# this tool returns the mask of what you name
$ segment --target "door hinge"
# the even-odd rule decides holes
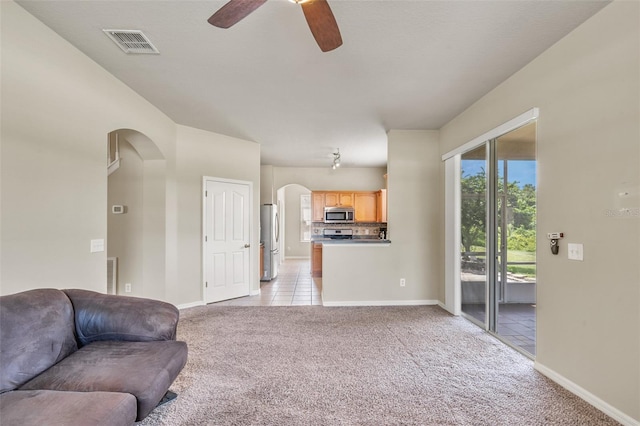
[[[205,287],[208,288],[208,282],[205,282]]]
[[[205,237],[205,242],[209,241],[208,240],[208,238],[206,235]]]
[[[208,197],[208,191],[205,191],[205,197]]]

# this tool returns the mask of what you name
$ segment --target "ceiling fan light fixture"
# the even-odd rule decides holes
[[[307,2],[311,0],[288,0],[292,3],[298,4],[302,4]]]

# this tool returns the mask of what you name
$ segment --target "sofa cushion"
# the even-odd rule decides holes
[[[108,295],[79,289],[64,290],[75,308],[75,324],[78,341],[80,346],[96,341],[113,340],[140,341],[167,340],[175,340],[179,313],[176,307],[168,303],[156,300],[115,295]]]
[[[15,389],[78,349],[74,334],[74,314],[72,304],[64,292],[53,289],[38,289],[0,297],[0,367],[0,393]]]
[[[187,361],[187,343],[175,341],[135,342],[105,341],[90,343],[24,385],[20,389],[25,390],[48,389],[52,390],[89,392],[96,391],[125,392],[134,395],[137,400],[137,420],[143,419],[156,407]]]
[[[83,426],[87,425],[104,426],[128,426],[134,423],[136,415],[136,399],[131,394],[107,392],[65,392],[37,390],[33,391],[12,391],[0,395],[1,426],[48,425]]]

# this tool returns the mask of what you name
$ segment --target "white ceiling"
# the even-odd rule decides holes
[[[607,1],[542,1],[512,0],[484,1],[329,0],[344,42],[338,49],[322,54],[309,31],[300,6],[285,0],[270,0],[238,24],[227,30],[211,26],[206,20],[227,1],[105,1],[18,1],[19,4],[173,119],[177,123],[261,143],[261,163],[279,166],[330,167],[335,149],[340,148],[343,167],[386,166],[386,132],[391,129],[438,129],[606,5]],[[161,55],[126,55],[103,33],[102,29],[141,29],[159,50]]]

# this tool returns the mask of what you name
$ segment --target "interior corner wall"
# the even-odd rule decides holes
[[[392,241],[391,252],[397,275],[393,282],[395,286],[400,277],[406,278],[406,287],[414,287],[420,290],[420,298],[428,300],[440,300],[439,290],[444,271],[442,249],[444,243],[441,222],[443,222],[440,199],[444,182],[440,174],[439,131],[391,130],[388,134],[388,190],[387,194],[388,212],[388,238]]]
[[[164,178],[169,182],[175,179],[175,154],[176,126],[168,117],[15,3],[4,1],[0,3],[2,67],[1,155],[0,180],[2,199],[0,220],[2,255],[0,262],[0,294],[8,294],[35,288],[78,288],[106,292],[106,252],[90,253],[90,240],[107,238],[107,134],[118,129],[134,129],[146,135],[158,146],[167,162]],[[145,294],[164,294],[164,264],[157,267],[162,278],[153,288],[145,289]],[[172,222],[175,197],[169,191],[165,195],[168,223]],[[175,258],[167,257],[167,264],[175,264]]]
[[[273,171],[274,167],[270,165],[265,165],[260,167],[260,204],[275,204],[273,178]]]
[[[177,125],[177,160],[176,164],[178,217],[177,224],[178,235],[177,248],[178,263],[177,282],[168,284],[167,298],[177,304],[186,304],[203,300],[202,289],[202,226],[203,176],[246,181],[253,183],[252,215],[251,258],[251,284],[252,293],[259,289],[259,247],[260,165],[260,144],[189,127]]]
[[[640,421],[640,257],[640,120],[640,19],[640,2],[614,1],[511,77],[441,129],[441,155],[533,107],[539,107],[537,134],[538,161],[537,344],[536,365],[565,385],[583,392],[582,396],[629,424]],[[558,256],[550,254],[547,232],[565,232]],[[584,262],[567,260],[567,243],[584,244]]]

